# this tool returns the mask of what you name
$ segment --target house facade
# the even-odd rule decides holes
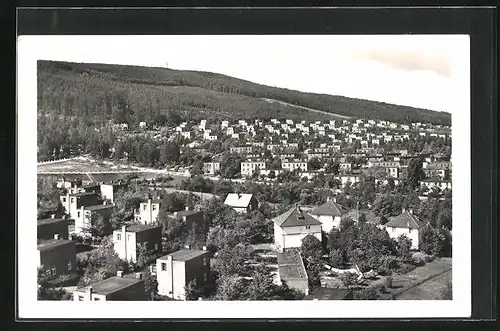
[[[349,210],[336,202],[336,197],[332,198],[334,199],[327,198],[327,202],[311,211],[311,215],[322,223],[322,230],[328,233],[334,228],[339,228],[341,220],[348,214]]]
[[[421,221],[413,214],[412,210],[403,210],[403,212],[399,215],[390,219],[385,225],[385,228],[391,238],[396,239],[401,235],[405,235],[412,241],[411,250],[418,250],[420,245],[420,235],[422,231],[426,225]]]
[[[298,248],[302,246],[302,241],[306,236],[311,235],[322,241],[322,226],[321,222],[312,216],[302,211],[299,206],[295,206],[286,212],[273,219],[274,225],[274,243],[278,249],[278,250],[283,251],[290,248]]]
[[[60,239],[68,239],[69,234],[68,223],[68,219],[64,218],[55,218],[55,214],[51,218],[43,219],[39,219],[37,222],[37,239],[41,240]],[[54,237],[57,236],[57,238]]]
[[[161,203],[162,202],[158,199],[147,198],[149,199],[145,202],[140,203],[139,210],[136,211],[135,216],[135,220],[143,224],[156,224],[157,222]]]
[[[79,213],[80,213],[81,207],[86,206],[91,206],[99,204],[99,197],[98,193],[92,192],[81,192],[79,193],[75,193],[71,194],[69,193],[65,195],[61,195],[60,198],[61,203],[64,208],[66,213],[70,216],[71,219],[76,219],[81,217]]]
[[[100,216],[104,219],[108,221],[111,216],[114,209],[114,204],[109,204],[106,202],[101,205],[83,206],[76,212],[77,216],[75,219],[75,227],[74,231],[78,234],[83,234],[87,232],[95,224],[91,224],[96,214]]]
[[[183,249],[157,259],[156,266],[156,270],[158,285],[158,293],[174,299],[185,300],[186,298],[185,286],[191,281],[195,281],[198,288],[202,288],[210,282],[210,253],[204,250]]]
[[[113,233],[113,238],[114,248],[120,258],[126,260],[133,262],[137,262],[138,254],[138,245],[142,245],[145,244],[148,251],[154,254],[160,253],[162,249],[162,229],[161,225],[147,225],[140,224],[134,225],[128,227],[124,226],[119,230],[115,230]]]
[[[145,290],[144,282],[142,273],[138,273],[124,276],[122,271],[118,271],[117,276],[106,279],[102,281],[80,289],[73,291],[73,301],[143,301],[148,300],[148,295]]]
[[[37,249],[39,257],[39,261],[38,265],[42,270],[42,272],[45,276],[54,278],[66,275],[71,275],[75,273],[76,263],[76,243],[70,240],[58,239],[43,240],[37,245]]]

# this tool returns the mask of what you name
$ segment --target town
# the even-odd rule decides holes
[[[385,300],[415,299],[415,292],[423,299],[451,299],[452,180],[451,130],[449,126],[426,123],[395,123],[383,120],[346,118],[333,120],[253,119],[238,120],[206,119],[185,121],[171,114],[175,121],[140,122],[132,129],[125,123],[113,123],[93,128],[93,134],[106,138],[88,148],[82,143],[41,144],[38,151],[48,162],[39,164],[38,203],[39,300],[109,301],[114,300]],[[106,162],[108,169],[97,172],[88,170],[72,171],[71,162],[79,159],[89,163]],[[116,171],[125,166],[134,166],[140,170]]]

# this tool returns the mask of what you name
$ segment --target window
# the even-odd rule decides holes
[[[65,204],[66,201],[66,197],[63,197],[62,200]]]
[[[132,240],[132,234],[128,234],[127,236],[127,240],[130,241]]]
[[[51,274],[51,270],[49,269],[48,268],[45,272],[46,277],[47,276],[50,276]]]
[[[307,224],[306,229],[310,229],[310,225],[308,225]]]
[[[156,210],[157,205],[155,203],[153,206],[152,204],[152,209],[153,211]]]
[[[167,269],[167,264],[165,263],[161,263],[161,271],[166,271]]]
[[[206,282],[208,278],[207,273],[204,273],[204,281]]]
[[[117,241],[118,240],[121,240],[121,234],[118,233],[116,236]]]
[[[412,231],[411,227],[409,230],[409,233],[413,232]]]
[[[52,275],[55,276],[56,274],[56,267],[52,267]]]
[[[207,258],[203,258],[203,265],[206,266],[207,264]]]
[[[74,198],[71,198],[70,201],[72,203],[74,203]]]
[[[72,269],[72,265],[71,261],[68,261],[67,264],[68,271],[71,271]]]
[[[94,297],[94,301],[100,301],[100,298],[96,297]]]
[[[147,206],[145,203],[143,206],[143,207],[144,212],[147,208]]]
[[[80,211],[77,212],[77,216],[79,219],[80,215]]]
[[[84,301],[84,297],[82,296],[78,296],[78,300],[80,301]]]

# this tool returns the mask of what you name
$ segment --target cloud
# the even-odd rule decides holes
[[[354,53],[351,58],[354,60],[369,61],[374,61],[394,69],[400,69],[410,71],[422,71],[427,70],[435,72],[438,75],[446,78],[450,78],[452,74],[450,60],[445,54],[433,53],[428,51],[383,49],[379,48],[373,48],[375,49],[361,50]]]

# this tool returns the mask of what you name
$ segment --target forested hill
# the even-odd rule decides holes
[[[136,123],[143,120],[151,120],[170,111],[177,111],[189,118],[240,119],[260,118],[264,119],[277,118],[303,119],[305,115],[309,119],[336,119],[335,114],[349,117],[387,120],[397,122],[428,122],[447,125],[451,125],[451,115],[447,113],[331,95],[307,93],[281,88],[267,86],[215,73],[177,70],[157,68],[101,64],[91,64],[45,61],[38,61],[38,109],[40,113],[48,113],[97,119],[114,119],[120,122]],[[292,105],[315,109],[320,112],[313,112]],[[283,101],[271,103],[263,99]]]

